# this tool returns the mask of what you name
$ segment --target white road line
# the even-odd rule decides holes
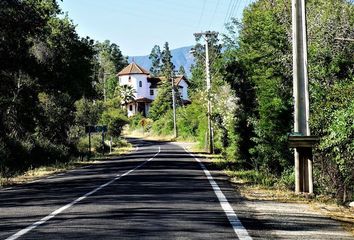
[[[200,165],[205,174],[217,197],[229,221],[232,226],[234,231],[240,240],[252,240],[247,231],[244,227],[234,211],[232,207],[225,196],[222,192],[220,188],[213,178],[209,171],[201,161],[192,153],[191,153],[184,147],[185,151],[191,155]]]
[[[161,151],[161,147],[159,145],[159,149],[157,153],[152,157],[136,167],[135,168],[128,171],[121,175],[117,174],[115,178],[106,183],[101,185],[93,190],[76,199],[70,203],[54,211],[45,217],[36,222],[29,226],[21,230],[7,238],[4,240],[15,240],[48,221],[49,220],[62,212],[67,209],[71,207],[77,203],[85,199],[89,196],[95,193],[105,187],[109,185],[123,177],[133,172],[137,169],[143,166],[148,162],[155,158]]]

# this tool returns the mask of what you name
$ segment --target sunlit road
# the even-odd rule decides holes
[[[269,220],[256,217],[259,213],[241,199],[239,195],[227,181],[225,177],[219,174],[208,175],[208,171],[189,153],[180,146],[169,143],[153,142],[147,142],[135,140],[136,151],[122,157],[106,161],[49,178],[37,182],[0,191],[0,239],[163,239],[256,239],[273,238],[277,235],[272,231],[280,226],[272,225],[280,219]],[[322,226],[324,218],[309,224],[312,232],[317,226],[318,230],[327,229],[332,222],[326,222]],[[301,237],[301,230],[308,231],[304,226],[298,225],[289,217],[282,230],[287,231],[286,226],[291,227],[295,224]],[[316,239],[316,233],[311,235]],[[320,231],[318,237],[322,237]]]

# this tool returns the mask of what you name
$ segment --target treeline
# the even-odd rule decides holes
[[[212,82],[212,116],[216,151],[222,153],[227,160],[227,166],[234,170],[252,170],[260,176],[258,181],[267,181],[268,186],[278,184],[280,178],[287,188],[294,189],[294,159],[292,150],[288,148],[287,135],[293,131],[292,57],[291,0],[259,0],[249,6],[244,11],[242,20],[233,19],[227,26],[227,34],[210,39],[210,51]],[[314,162],[315,192],[319,194],[333,195],[342,201],[353,200],[354,176],[354,47],[354,42],[336,40],[336,38],[354,38],[354,7],[352,2],[344,0],[331,1],[320,0],[307,2],[308,55],[310,90],[310,121],[311,134],[322,138],[319,144],[314,150]],[[207,121],[204,48],[202,39],[197,39],[194,56],[196,61],[192,69],[190,92],[192,105],[178,108],[177,117],[180,137],[197,139],[202,146],[206,146]],[[154,132],[161,134],[170,134],[173,128],[172,113],[170,109],[163,117],[149,125]]]
[[[55,0],[1,0],[0,5],[0,155],[0,176],[6,177],[33,167],[69,160],[71,156],[77,156],[87,151],[84,129],[84,125],[101,123],[115,126],[110,134],[114,136],[120,136],[121,126],[127,122],[123,110],[119,109],[120,105],[110,101],[103,102],[104,86],[107,90],[105,94],[108,99],[113,99],[117,94],[115,73],[128,63],[120,51],[118,46],[107,41],[100,43],[88,38],[80,38],[75,30],[75,26],[68,16],[63,15]]]

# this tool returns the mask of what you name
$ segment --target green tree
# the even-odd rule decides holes
[[[186,73],[185,69],[182,64],[179,68],[178,73],[180,75],[184,75],[185,77]]]
[[[293,156],[288,150],[286,133],[292,131],[292,80],[291,13],[288,8],[290,1],[272,1],[260,0],[250,5],[244,12],[242,22],[234,20],[229,26],[229,34],[224,38],[226,50],[224,55],[225,77],[235,91],[238,98],[239,107],[236,113],[238,120],[236,124],[236,131],[239,135],[239,149],[246,161],[252,163],[253,167],[278,174],[293,164]],[[337,1],[327,1],[321,0],[307,2],[308,48],[309,77],[310,89],[310,122],[312,134],[320,136],[322,140],[319,147],[315,149],[315,173],[316,191],[323,193],[334,192],[338,198],[344,201],[351,198],[353,191],[353,173],[346,169],[353,169],[353,158],[351,154],[351,140],[353,133],[350,120],[352,111],[353,73],[352,68],[354,60],[354,44],[349,42],[336,41],[335,37],[353,38],[352,32],[354,21],[353,4],[345,0]]]
[[[193,54],[195,62],[191,67],[191,71],[192,75],[190,80],[191,84],[190,89],[192,92],[196,91],[205,90],[206,88],[205,59],[206,55],[205,50],[205,45],[200,42],[205,40],[200,37],[195,37],[196,44],[193,48]],[[217,61],[217,60],[221,55],[221,45],[219,42],[218,36],[212,34],[209,38],[209,53],[210,71],[211,75],[217,75],[218,68],[214,65]]]
[[[161,71],[161,51],[159,46],[157,45],[155,45],[151,51],[150,56],[149,54],[149,58],[151,61],[152,65],[150,69],[150,74],[155,77],[157,77],[160,75]]]
[[[292,109],[292,103],[291,90],[292,86],[291,65],[291,46],[288,40],[287,25],[284,24],[289,22],[290,16],[284,7],[284,3],[279,2],[276,6],[270,2],[264,1],[260,1],[253,4],[245,11],[241,25],[234,21],[233,24],[237,27],[241,26],[239,40],[236,46],[227,54],[235,60],[228,62],[228,68],[237,66],[239,68],[234,71],[234,80],[232,75],[228,74],[229,81],[239,95],[240,101],[242,107],[239,112],[242,117],[239,122],[239,130],[247,122],[252,124],[250,128],[245,128],[254,132],[252,133],[242,133],[242,138],[243,152],[242,156],[252,158],[244,160],[248,161],[252,160],[252,165],[257,168],[272,172],[278,174],[291,164],[291,154],[287,147],[287,133],[291,131],[292,121],[291,115]],[[227,40],[234,39],[232,35],[233,29],[228,28],[231,30],[231,35]],[[229,47],[232,46],[232,41],[228,41]],[[234,51],[237,55],[232,55]],[[245,95],[245,93],[250,93],[250,95]],[[237,64],[234,63],[236,59]]]
[[[0,2],[0,56],[1,60],[0,73],[0,110],[0,147],[0,172],[7,172],[24,170],[28,167],[67,159],[73,148],[73,143],[69,136],[70,126],[74,124],[73,103],[84,95],[89,96],[93,95],[92,80],[93,42],[88,38],[80,39],[76,33],[74,24],[66,17],[58,16],[60,10],[55,0],[27,0],[21,1],[9,0]]]
[[[96,74],[95,79],[99,82],[96,84],[96,88],[100,96],[103,97],[103,89],[105,86],[106,93],[106,97],[110,98],[114,97],[114,92],[118,84],[118,80],[117,79],[116,74],[128,64],[127,58],[123,56],[119,48],[115,43],[111,43],[108,39],[101,43],[96,41],[95,48],[97,52],[95,62],[95,68]]]
[[[169,47],[168,42],[164,43],[164,48],[162,52],[162,58],[161,56],[162,65],[161,69],[162,73],[162,80],[159,86],[157,96],[152,105],[149,112],[149,117],[155,121],[160,118],[170,109],[172,109],[172,82],[171,82],[174,77],[174,66],[172,62],[172,56]]]
[[[124,126],[129,123],[129,121],[123,109],[110,106],[108,102],[108,104],[105,110],[102,114],[101,116],[100,123],[108,126],[108,134],[113,137],[120,137]]]

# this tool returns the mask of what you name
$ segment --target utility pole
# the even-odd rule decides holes
[[[193,35],[196,37],[203,37],[206,43],[205,44],[205,55],[206,75],[207,95],[207,107],[208,127],[208,137],[209,153],[213,153],[214,152],[213,139],[213,134],[211,118],[212,111],[212,107],[210,98],[211,92],[210,94],[211,84],[210,70],[209,49],[209,45],[210,37],[217,36],[218,34],[217,32],[211,31],[204,31],[206,32],[196,33]]]
[[[178,136],[177,130],[176,115],[176,103],[175,90],[174,77],[174,73],[172,77],[171,76],[172,92],[172,98],[173,110],[173,114],[174,130],[174,138],[176,139]]]
[[[309,120],[309,97],[307,59],[307,40],[305,0],[292,0],[292,20],[293,42],[293,83],[294,105],[294,135],[289,137],[290,146],[295,148],[295,192],[298,193],[302,192],[309,193],[313,193],[313,171],[312,148],[317,143],[317,138],[310,135]]]

